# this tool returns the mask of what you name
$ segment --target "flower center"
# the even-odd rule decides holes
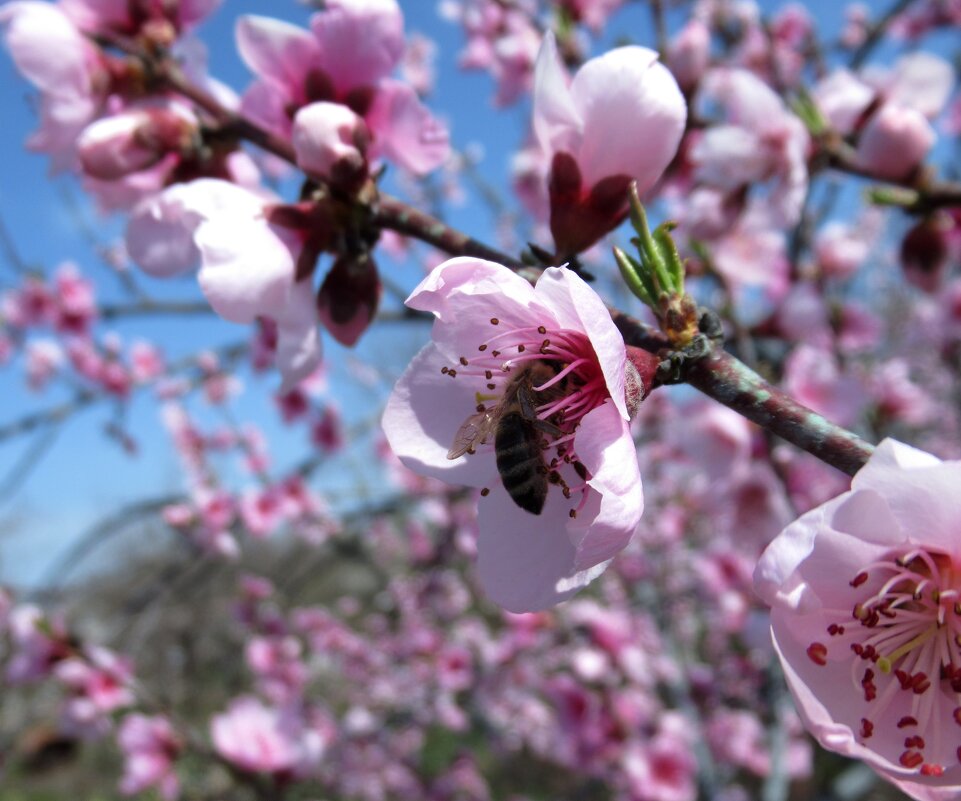
[[[490,318],[491,334],[477,344],[476,352],[460,356],[458,365],[440,368],[442,373],[457,380],[467,380],[476,386],[474,416],[490,412],[492,421],[501,418],[508,408],[520,414],[533,438],[535,431],[542,453],[549,454],[542,471],[551,483],[560,485],[569,499],[576,490],[583,490],[582,505],[586,497],[586,484],[571,486],[559,471],[563,465],[572,465],[580,479],[587,482],[587,472],[577,459],[574,442],[576,428],[585,415],[605,402],[609,396],[606,381],[591,343],[584,333],[567,329],[550,329],[544,325],[506,329],[498,318]],[[483,436],[483,443],[491,442],[493,437]],[[571,509],[571,517],[576,516],[576,509]],[[551,458],[549,451],[557,451]]]
[[[864,741],[875,735],[875,725],[892,705],[904,714],[890,714],[884,717],[904,733],[904,748],[897,760],[905,768],[917,768],[922,775],[942,775],[944,766],[927,758],[925,750],[949,754],[943,747],[942,715],[951,716],[954,725],[961,726],[961,623],[961,573],[947,554],[920,549],[874,563],[854,576],[849,585],[865,594],[851,609],[849,618],[841,612],[827,628],[832,650],[835,644],[848,647],[854,656],[851,670],[852,682],[868,706],[869,714],[861,719],[860,739]],[[817,665],[827,665],[828,645],[812,641],[806,652]],[[953,697],[955,705],[945,709],[943,700]],[[932,742],[928,744],[920,733],[931,734]],[[954,754],[961,762],[961,746]]]

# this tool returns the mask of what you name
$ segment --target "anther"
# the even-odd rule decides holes
[[[866,739],[871,737],[874,729],[874,725],[871,721],[866,718],[861,718],[861,731],[860,733],[862,738]]]
[[[441,374],[446,374],[449,372],[449,368],[447,366],[443,366],[440,370]]]
[[[577,513],[576,509],[571,508],[569,512],[569,517],[573,519],[577,517]]]
[[[475,408],[477,413],[485,412],[486,408],[484,404],[480,403]]]
[[[485,377],[488,381],[489,380],[493,378],[493,372],[490,370],[486,370],[485,373]]]
[[[915,768],[920,766],[924,762],[924,758],[922,754],[916,751],[908,750],[901,754],[899,761],[902,766],[909,768]]]
[[[542,334],[546,334],[547,332],[547,328],[542,325],[537,328],[538,333]]]
[[[899,728],[905,728],[911,726],[917,726],[918,722],[915,717],[909,716],[905,716],[900,718],[896,725]]]
[[[933,763],[924,763],[920,769],[920,774],[926,776],[933,776],[937,777],[943,775],[945,769],[941,765]]]
[[[457,373],[455,369],[449,369],[446,374],[453,378],[456,377]]]
[[[807,654],[814,663],[820,666],[826,665],[827,661],[827,648],[824,644],[817,642],[813,642],[807,649]]]
[[[480,494],[483,498],[484,497],[488,496],[490,492],[490,488],[485,487],[480,490]]]
[[[489,383],[485,386],[490,390],[494,390],[496,388],[496,384],[494,383]]]
[[[865,583],[868,579],[868,573],[863,571],[858,574],[855,577],[850,583],[850,586],[854,587],[858,587]]]
[[[463,356],[461,356],[459,360],[461,365],[464,366],[468,366],[469,362],[467,358]]]
[[[492,352],[491,350],[491,356],[495,358],[499,357],[500,353],[501,352],[497,350],[493,350]]]
[[[495,317],[494,317],[490,319],[490,323],[493,325],[498,325],[499,323],[499,319]]]
[[[517,347],[518,352],[523,352],[526,350],[526,346],[523,344],[519,344]]]
[[[482,344],[478,346],[478,350],[482,352],[487,350],[488,345],[486,344]]]

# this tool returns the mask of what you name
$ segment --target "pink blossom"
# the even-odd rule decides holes
[[[918,168],[936,141],[936,133],[921,113],[912,108],[891,103],[887,103],[869,119],[859,139],[856,152],[856,161],[860,168],[875,176],[892,180],[908,179]]]
[[[833,129],[846,136],[854,132],[863,121],[863,117],[875,99],[876,91],[847,69],[837,69],[821,80],[812,88],[811,95],[816,105]]]
[[[808,184],[807,159],[809,137],[803,123],[789,111],[779,96],[766,84],[747,70],[718,68],[708,72],[700,84],[697,106],[720,104],[725,114],[725,123],[710,127],[693,146],[690,157],[695,166],[695,177],[701,182],[732,192],[755,183],[768,182],[768,191],[762,196],[752,196],[753,216],[775,228],[790,226],[798,221]]]
[[[97,315],[97,305],[94,287],[91,281],[82,275],[78,267],[73,262],[65,262],[58,267],[54,280],[56,307],[53,324],[60,333],[86,334]]]
[[[290,776],[305,776],[315,771],[324,751],[325,743],[320,733],[308,727],[300,716],[293,712],[267,706],[252,696],[233,700],[226,711],[213,717],[210,727],[212,740],[219,755],[242,770]]]
[[[574,21],[583,23],[598,33],[607,22],[607,18],[623,4],[625,0],[560,0],[558,6],[566,10]]]
[[[852,276],[867,258],[870,251],[870,242],[865,238],[863,226],[853,226],[837,221],[830,221],[818,231],[815,241],[815,251],[821,271],[828,277],[845,279]]]
[[[26,359],[25,366],[28,385],[33,390],[37,391],[42,390],[61,368],[64,362],[64,351],[58,342],[52,339],[34,339],[27,343],[25,350]]]
[[[709,28],[701,19],[693,18],[683,27],[671,41],[666,58],[666,62],[681,88],[687,93],[693,90],[708,67],[710,62],[711,33]]]
[[[602,302],[578,276],[562,267],[545,270],[535,287],[500,265],[471,258],[457,258],[440,265],[416,288],[407,301],[411,307],[435,313],[433,341],[417,355],[392,392],[384,417],[384,429],[392,448],[409,468],[428,476],[484,488],[479,511],[478,574],[489,596],[510,610],[523,611],[545,608],[571,595],[604,570],[606,563],[629,542],[644,506],[625,393],[627,364],[624,344]],[[459,458],[447,458],[468,418],[477,418],[479,397],[495,400],[511,384],[510,370],[544,363],[548,358],[563,370],[557,376],[572,376],[562,397],[547,391],[561,379],[546,380],[540,388],[548,402],[538,408],[538,419],[547,420],[553,441],[542,453],[556,484],[548,490],[542,513],[536,517],[513,501],[498,476],[493,447],[480,436]]]
[[[679,713],[666,713],[661,716],[660,729],[656,735],[647,742],[634,744],[629,747],[624,757],[624,769],[631,791],[631,797],[643,801],[694,801],[697,797],[696,773],[697,764],[692,748],[693,731],[691,725]]]
[[[161,797],[166,801],[175,801],[179,794],[179,781],[173,768],[173,763],[182,746],[169,721],[162,716],[147,716],[140,714],[130,714],[125,716],[119,728],[117,740],[125,759],[124,774],[120,781],[119,790],[125,795],[135,795],[156,786]]]
[[[804,724],[825,748],[862,760],[917,800],[942,801],[956,797],[961,787],[961,766],[957,749],[958,695],[961,690],[958,646],[956,642],[959,548],[961,462],[942,462],[928,454],[892,440],[884,440],[853,480],[851,490],[811,511],[787,527],[764,552],[755,573],[755,589],[771,607],[772,637]]]
[[[54,670],[56,677],[72,692],[65,709],[69,721],[83,731],[100,731],[107,723],[107,717],[110,713],[132,704],[135,699],[131,689],[132,667],[129,661],[102,647],[89,647],[82,656],[71,657],[58,663]]]
[[[0,11],[0,27],[4,27],[6,44],[20,73],[41,92],[40,107],[41,128],[27,141],[30,148],[51,155],[54,169],[66,169],[75,165],[75,140],[82,129],[96,117],[105,99],[109,76],[103,58],[95,47],[77,28],[61,7],[50,3],[19,0],[6,4]]]
[[[646,194],[660,178],[677,151],[686,121],[686,103],[671,73],[657,61],[657,52],[637,46],[617,48],[585,63],[569,83],[552,34],[547,36],[538,57],[533,98],[533,130],[542,150],[550,160],[551,230],[560,253],[570,256],[586,248],[618,223],[627,201],[627,188],[632,180],[637,181],[639,194]]]
[[[404,48],[403,18],[396,0],[333,0],[325,4],[325,9],[311,17],[310,31],[268,17],[244,16],[237,23],[236,36],[241,57],[258,78],[242,99],[245,112],[286,136],[290,131],[290,112],[316,101],[341,103],[365,119],[373,140],[371,157],[383,154],[415,173],[429,172],[448,158],[447,133],[423,106],[410,86],[388,78],[400,61]]]
[[[214,310],[227,320],[248,324],[263,316],[275,321],[278,338],[275,360],[284,380],[280,391],[286,392],[315,369],[322,355],[311,278],[296,281],[296,264],[301,244],[293,232],[270,223],[265,199],[244,188],[221,180],[203,179],[170,188],[132,217],[127,233],[131,253],[148,272],[163,276],[173,275],[201,262],[197,281]]]
[[[127,0],[61,0],[60,4],[75,23],[84,30],[97,33],[110,31],[131,35],[137,34],[144,26],[157,24],[161,20],[173,26],[177,32],[194,27],[216,10],[222,0],[178,0],[174,3],[162,2],[131,3]]]
[[[934,120],[943,110],[952,92],[955,82],[955,72],[948,60],[929,52],[920,51],[901,56],[890,69],[871,67],[864,70],[865,80],[875,86],[884,102],[915,110],[929,120]]]

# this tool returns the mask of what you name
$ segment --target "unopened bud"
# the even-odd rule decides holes
[[[660,362],[658,357],[640,348],[633,346],[626,346],[628,361],[625,370],[625,398],[629,416],[633,419],[641,403],[655,387],[655,378]]]
[[[342,344],[349,347],[354,345],[372,321],[377,310],[382,288],[375,262],[367,253],[341,255],[334,263],[321,286],[317,296],[317,305],[319,316],[323,324],[335,339]]]
[[[901,263],[904,274],[909,283],[928,293],[935,293],[939,287],[949,251],[947,238],[953,222],[945,215],[940,214],[918,222],[909,230],[902,241],[900,251]]]
[[[78,153],[84,172],[94,178],[105,180],[117,180],[155,165],[169,153],[183,150],[188,144],[196,127],[196,123],[181,112],[168,108],[147,108],[127,111],[98,120],[85,128],[78,140]]]
[[[366,154],[369,141],[369,133],[363,120],[345,105],[327,102],[317,102],[302,108],[294,118],[292,140],[298,165],[307,171],[327,179],[333,184],[347,191],[356,192],[367,178],[368,168]]]
[[[892,180],[908,179],[919,167],[936,140],[936,133],[923,115],[911,108],[888,103],[881,107],[867,122],[858,142],[856,158],[859,167],[877,177]]]

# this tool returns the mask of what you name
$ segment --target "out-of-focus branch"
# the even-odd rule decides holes
[[[435,218],[388,195],[381,195],[377,206],[373,211],[372,221],[374,224],[423,241],[451,255],[472,256],[497,262],[516,270],[525,269],[529,266],[515,258],[466,235]]]
[[[864,40],[852,55],[849,63],[850,69],[856,69],[862,66],[883,38],[889,27],[895,18],[907,10],[917,0],[898,0],[869,28]]]
[[[902,187],[917,195],[897,205],[911,213],[922,214],[941,207],[961,206],[961,182],[931,180],[923,172],[910,180],[896,181],[880,178],[858,164],[851,148],[845,145],[826,141],[821,143],[821,152],[830,168],[849,174]]]
[[[156,301],[147,299],[136,303],[122,304],[107,304],[100,307],[99,312],[101,319],[108,321],[124,318],[150,316],[157,315],[200,316],[213,314],[212,309],[208,303],[199,301]]]

